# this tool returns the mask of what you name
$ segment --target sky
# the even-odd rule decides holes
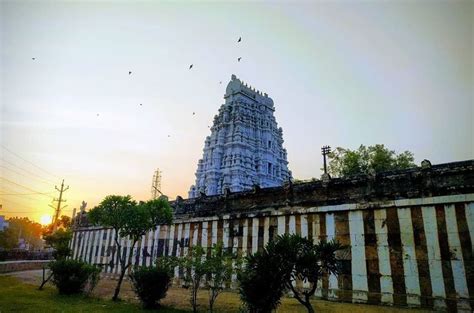
[[[320,148],[324,145],[354,149],[361,145],[383,144],[398,152],[412,150],[418,163],[425,158],[435,164],[474,158],[473,108],[474,104],[474,51],[473,38],[474,2],[470,1],[296,1],[260,2],[60,1],[0,1],[0,204],[0,215],[29,217],[38,221],[45,215],[52,215],[51,200],[59,195],[55,188],[63,178],[70,189],[63,194],[68,206],[62,212],[69,215],[85,199],[90,209],[108,194],[130,194],[137,200],[148,200],[155,168],[162,170],[162,191],[172,199],[179,195],[187,197],[209,128],[218,109],[224,102],[225,87],[233,74],[274,99],[276,121],[283,129],[284,146],[288,152],[289,168],[297,179],[320,178],[322,164]]]

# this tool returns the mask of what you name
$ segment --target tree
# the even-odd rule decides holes
[[[46,226],[45,225],[42,232],[43,234],[43,238],[46,236],[53,234],[55,228],[57,229],[68,230],[71,226],[71,218],[65,215],[62,215],[61,217],[57,219],[57,221]]]
[[[167,201],[161,201],[153,200],[137,204],[129,195],[125,196],[111,195],[105,198],[102,202],[88,213],[88,218],[92,224],[105,226],[114,229],[115,233],[114,239],[118,258],[121,267],[121,271],[117,285],[112,300],[117,301],[124,275],[132,264],[132,256],[135,245],[146,233],[155,228],[157,224],[170,224],[172,221],[172,211]],[[123,253],[123,251],[120,239],[128,236],[131,242],[128,255]]]
[[[225,283],[231,279],[233,268],[232,262],[235,257],[231,254],[227,253],[224,251],[222,242],[219,242],[212,247],[211,251],[211,255],[205,261],[205,268],[207,268],[206,286],[209,292],[209,309],[211,313],[213,312],[214,304],[219,294],[223,291]]]
[[[10,228],[7,228],[2,231],[0,231],[0,249],[9,250],[16,248],[18,245],[18,238],[17,234],[14,230]]]
[[[72,251],[69,246],[70,241],[72,238],[72,232],[69,230],[60,228],[53,233],[51,232],[51,228],[46,228],[43,237],[47,245],[54,249],[53,256],[56,261],[66,260],[66,258],[70,256]],[[43,271],[42,282],[38,290],[42,290],[44,286],[53,276],[52,270],[47,277],[46,274],[46,268],[43,267]],[[59,264],[64,264],[62,263],[56,263]]]
[[[25,242],[29,244],[31,248],[38,248],[42,247],[41,234],[42,236],[42,228],[41,224],[32,221],[25,217],[21,218],[15,217],[8,220],[9,224],[8,228],[9,230],[7,236],[9,243],[10,248],[14,248],[18,246],[19,240],[21,238],[25,240]],[[12,247],[11,244],[14,240],[14,244]]]
[[[299,302],[305,306],[309,313],[315,313],[310,301],[311,297],[313,297],[317,287],[318,280],[325,274],[339,274],[341,266],[340,262],[336,257],[336,252],[344,248],[336,241],[321,241],[316,244],[311,240],[295,234],[290,235],[286,234],[277,238],[274,243],[268,247],[269,254],[273,256],[275,262],[280,264],[280,269],[286,289],[291,290],[294,296]],[[303,282],[302,287],[298,287],[297,281]],[[304,283],[309,283],[306,287]]]
[[[72,238],[72,234],[70,230],[58,229],[57,231],[51,234],[48,234],[43,237],[45,243],[54,249],[53,255],[56,260],[64,259],[71,255],[71,250],[69,246],[69,243]]]
[[[367,174],[373,169],[376,173],[385,171],[410,168],[415,166],[413,153],[409,151],[405,151],[399,154],[397,154],[394,150],[390,150],[382,144],[375,144],[377,145],[367,147],[362,145],[356,150],[345,149],[340,147],[338,147],[328,155],[330,159],[328,170],[329,174],[336,177],[350,176],[360,174]]]
[[[197,296],[198,290],[202,282],[204,277],[208,272],[208,265],[205,259],[205,252],[201,245],[197,245],[190,248],[186,256],[181,257],[179,261],[184,270],[184,280],[186,285],[190,290],[190,296],[191,294],[190,302],[193,308],[193,312],[196,313],[198,305],[197,302]]]
[[[290,290],[298,301],[305,306],[309,313],[314,313],[310,300],[316,290],[318,281],[325,273],[339,274],[342,263],[336,258],[336,252],[344,248],[338,243],[333,241],[329,242],[321,241],[316,244],[311,240],[295,234],[291,235],[285,234],[268,243],[262,251],[247,257],[247,264],[238,277],[240,285],[239,292],[242,299],[251,313],[268,313],[276,309],[285,290]],[[302,287],[298,287],[297,281],[303,282]]]

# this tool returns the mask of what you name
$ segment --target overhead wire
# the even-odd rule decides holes
[[[3,162],[7,163],[12,166],[21,170],[27,173],[35,179],[45,184],[55,184],[55,182],[40,176],[34,173],[16,165],[13,163],[2,158],[0,163]],[[0,167],[4,168],[10,171],[22,176],[27,177],[24,173],[19,172],[8,167],[4,164],[0,164]]]
[[[0,179],[1,179],[11,184],[13,184],[19,186],[35,193],[40,194],[51,198],[55,198],[50,195],[49,194],[38,191],[23,185],[10,180],[3,177],[0,177]]]
[[[18,158],[31,165],[42,171],[47,174],[60,179],[60,177],[59,176],[52,173],[50,171],[46,170],[30,161],[29,161],[11,150],[3,145],[4,144],[0,144],[0,145],[2,148]]]

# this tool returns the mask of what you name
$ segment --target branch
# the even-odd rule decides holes
[[[301,298],[296,290],[292,284],[291,281],[288,283],[287,284],[293,293],[294,297],[301,303],[305,303]]]

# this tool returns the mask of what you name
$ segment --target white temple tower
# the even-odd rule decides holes
[[[282,128],[278,128],[274,115],[274,107],[273,100],[268,95],[248,86],[232,75],[224,96],[225,101],[214,118],[210,136],[206,137],[203,153],[203,158],[198,161],[198,167],[196,173],[196,184],[190,187],[189,198],[196,198],[202,193],[209,195],[223,194],[225,189],[229,188],[231,192],[237,192],[252,189],[255,184],[262,188],[281,185],[291,177],[291,173],[288,169],[287,153],[283,146]]]

